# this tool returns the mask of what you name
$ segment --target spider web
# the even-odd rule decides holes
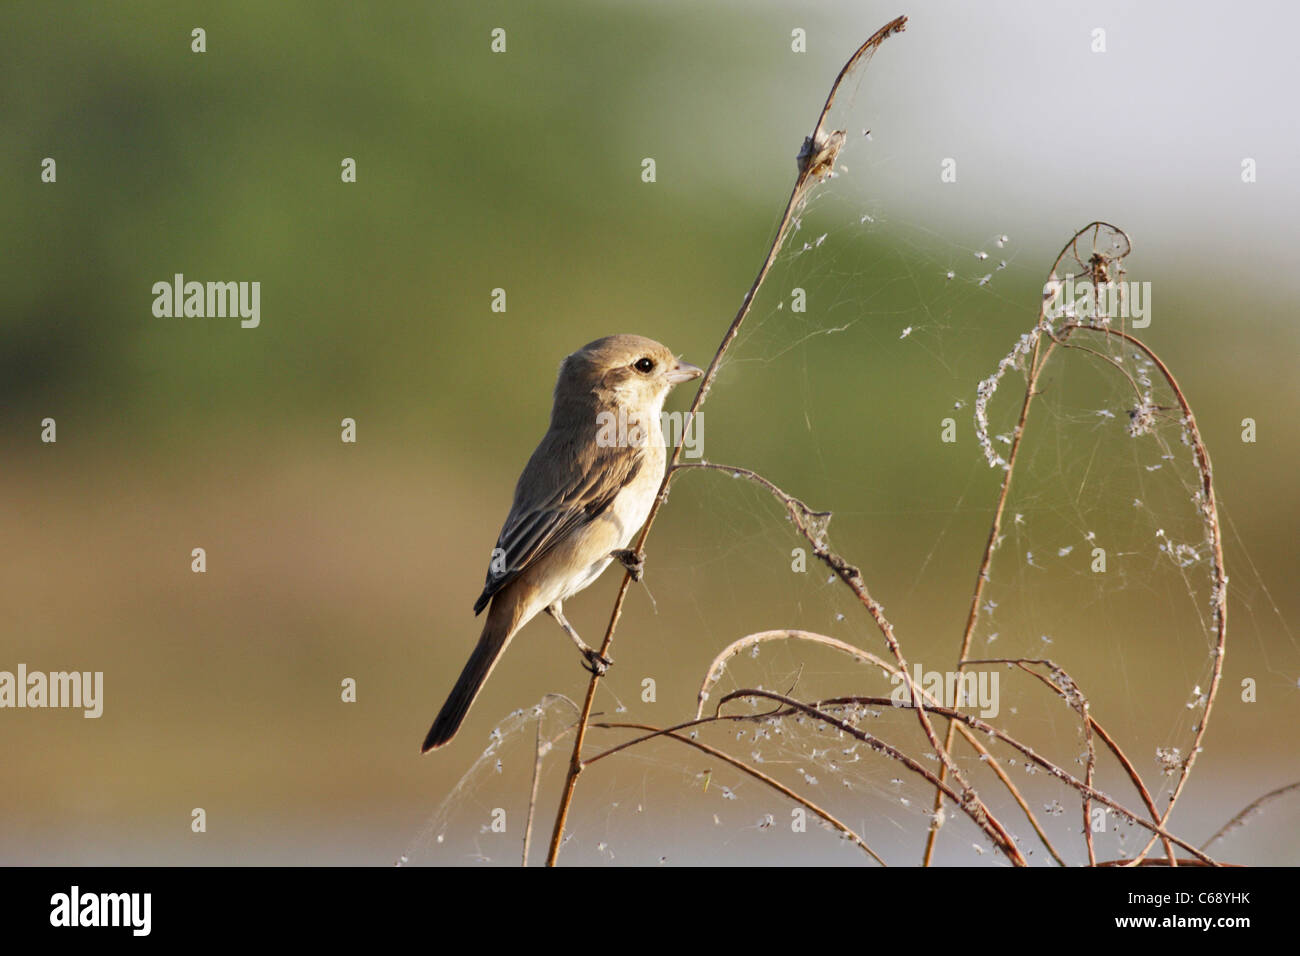
[[[1028,347],[1053,253],[1022,253],[1004,222],[956,239],[903,217],[904,202],[871,193],[880,140],[859,127],[848,136],[832,177],[812,190],[719,373],[701,418],[704,460],[755,470],[815,510],[829,509],[828,541],[862,576],[894,625],[905,656],[918,674],[955,672],[976,578],[1025,394]],[[753,697],[718,703],[742,688],[771,691],[810,703],[847,697],[889,699],[900,687],[886,668],[796,638],[764,641],[726,660],[702,705],[698,693],[716,653],[745,634],[793,628],[833,638],[894,663],[878,629],[855,596],[812,552],[779,500],[737,471],[682,471],[650,540],[646,591],[633,587],[614,648],[617,664],[602,682],[561,858],[575,864],[872,863],[845,827],[889,864],[918,862],[929,831],[940,823],[936,863],[1007,863],[986,833],[949,800],[936,815],[933,785],[843,728]],[[1188,419],[1151,357],[1122,337],[1082,329],[1049,357],[1039,378],[971,634],[968,659],[1051,660],[1037,671],[1078,688],[1092,715],[1118,742],[1162,813],[1196,741],[1214,674],[1218,620],[1213,538]],[[573,701],[554,697],[503,719],[481,758],[438,808],[401,862],[519,864],[531,809],[530,864],[543,861],[572,742]],[[1080,794],[1011,746],[984,736],[985,756],[958,740],[955,761],[1033,865],[1056,862],[989,765],[1001,766],[1065,864],[1087,863]],[[1018,666],[971,664],[996,690],[989,722],[1076,778],[1088,772],[1088,741],[1076,705]],[[909,708],[852,703],[824,709],[938,775],[941,766]],[[1094,803],[1092,837],[1097,860],[1129,858],[1147,844],[1149,832]],[[1095,788],[1144,817],[1145,808],[1121,763],[1094,738]],[[1261,633],[1285,629],[1250,563],[1232,572],[1263,607],[1233,607],[1234,621]],[[692,720],[698,707],[735,718],[698,725],[591,759],[646,732],[609,723],[664,728]],[[815,803],[835,824],[719,756],[742,762]],[[1287,632],[1274,672],[1295,685],[1296,642]],[[1125,322],[1066,312],[1053,329],[1072,319],[1142,335]],[[846,129],[864,109],[850,100],[838,120]],[[1062,264],[1082,277],[1090,265],[1084,256]],[[1117,255],[1109,232],[1098,239],[1107,255]],[[982,445],[976,413],[988,423]]]

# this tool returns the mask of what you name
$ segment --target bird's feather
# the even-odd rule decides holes
[[[490,563],[483,591],[474,606],[475,615],[481,612],[493,596],[549,551],[604,512],[619,493],[638,473],[644,460],[643,449],[624,443],[603,447],[587,438],[576,442],[576,435],[551,429],[533,453],[516,487],[514,502],[497,541],[496,559]],[[546,488],[544,496],[536,492]]]

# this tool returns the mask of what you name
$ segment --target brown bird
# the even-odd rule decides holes
[[[637,335],[613,335],[590,343],[563,360],[556,383],[550,426],[518,480],[511,509],[498,538],[482,593],[473,607],[476,615],[492,603],[478,642],[424,741],[422,753],[446,744],[454,737],[479,691],[514,635],[543,609],[551,615],[578,647],[589,668],[600,674],[611,662],[583,641],[564,616],[562,602],[594,582],[614,558],[620,561],[639,581],[644,557],[626,548],[646,519],[665,474],[666,450],[659,416],[671,387],[704,374],[700,368],[679,361],[664,345]]]

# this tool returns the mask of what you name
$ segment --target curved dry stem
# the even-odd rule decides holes
[[[1227,623],[1227,578],[1211,463],[1193,412],[1179,383],[1164,362],[1140,339],[1123,330],[1070,323],[1061,329],[1061,333],[1067,336],[1076,331],[1115,336],[1142,352],[1156,367],[1173,393],[1183,414],[1182,424],[1192,447],[1201,483],[1199,495],[1201,512],[1212,547],[1212,604],[1216,641],[1211,653],[1213,661],[1210,685],[1207,692],[1204,712],[1195,727],[1187,758],[1181,765],[1180,773],[1161,819],[1162,824],[1167,821],[1184,789],[1206,733],[1210,716],[1221,684],[1226,647]],[[1134,859],[1133,866],[1145,859],[1155,842],[1154,836]]]
[[[751,634],[734,641],[716,655],[706,672],[697,696],[697,719],[702,716],[704,706],[710,692],[722,675],[725,662],[747,648],[771,641],[788,639],[809,642],[832,648],[866,663],[873,664],[890,673],[896,673],[895,667],[877,656],[838,639],[818,633],[797,629],[776,629]]]
[[[1116,758],[1126,772],[1147,807],[1153,821],[1160,823],[1160,815],[1153,798],[1137,770],[1118,744],[1092,715],[1088,704],[1076,682],[1058,665],[1048,659],[1006,658],[968,659],[967,665],[998,663],[1013,664],[1041,681],[1062,697],[1069,700],[1066,688],[1059,685],[1050,678],[1031,669],[1026,665],[1035,663],[1049,667],[1053,672],[1064,676],[1079,697],[1083,699],[1084,711],[1081,716],[1085,718],[1089,734],[1095,732]],[[1164,841],[1169,865],[1178,866],[1171,843]],[[1090,854],[1090,865],[1097,864]],[[1090,829],[1090,820],[1086,820],[1085,825]],[[1090,761],[1094,758],[1090,748]],[[1093,782],[1090,774],[1087,783]]]
[[[688,737],[681,736],[679,731],[704,723],[711,722],[718,718],[708,718],[703,720],[691,721],[674,727],[660,728],[638,723],[610,722],[597,722],[593,726],[606,729],[637,729],[647,731],[646,735],[623,743],[584,760],[586,766],[640,743],[659,737],[667,737],[692,746],[742,771],[810,810],[840,832],[882,866],[888,865],[865,841],[858,833],[819,805],[761,771],[721,750]]]
[[[890,622],[884,614],[883,608],[870,594],[859,569],[846,561],[827,545],[826,534],[831,512],[814,512],[805,504],[751,469],[702,461],[676,464],[669,478],[680,469],[702,469],[727,473],[734,477],[743,477],[764,487],[783,504],[795,528],[810,543],[814,555],[831,569],[850,589],[866,609],[885,639],[912,700],[923,700],[924,695],[917,688]],[[983,804],[951,756],[950,745],[940,743],[923,704],[915,708],[921,728],[935,754],[960,787],[964,799],[972,799],[980,803],[981,811],[1003,835],[1009,837],[990,810]],[[1016,858],[1021,866],[1025,862],[1016,849]]]
[[[997,501],[989,535],[978,572],[958,657],[958,670],[962,669],[968,656],[995,548],[1001,532],[1002,522],[1032,400],[1037,390],[1037,381],[1047,357],[1041,357],[1041,334],[1051,332],[1046,317],[1046,307],[1050,299],[1045,295],[1034,330],[1029,333],[1032,341],[1027,385]],[[1000,363],[994,375],[980,384],[976,409],[976,427],[988,455],[991,448],[983,431],[985,421],[981,418],[980,403],[986,402],[1002,377],[1026,353],[1014,351]],[[1080,259],[1077,246],[1079,239],[1091,229],[1094,234],[1094,247],[1101,228],[1106,227],[1125,237],[1126,256],[1132,247],[1123,231],[1106,223],[1094,222],[1080,230],[1064,245],[1053,264],[1050,276],[1054,279],[1062,261],[1074,249],[1075,259]],[[938,835],[938,827],[929,832],[922,859],[922,866],[930,865]],[[936,791],[934,808],[937,814],[942,809],[943,795]],[[945,746],[951,746],[954,728],[950,723],[945,739]]]
[[[845,78],[858,64],[865,61],[888,37],[905,30],[906,17],[898,17],[886,24],[861,45],[841,70],[831,88],[813,131],[800,154],[798,175],[766,257],[725,334],[706,371],[690,408],[685,426],[688,431],[693,426],[694,418],[706,399],[724,355],[736,337],[744,320],[784,241],[793,215],[803,202],[810,186],[825,175],[826,150],[833,138],[824,128],[825,120]],[[547,865],[554,865],[557,859],[576,785],[582,766],[581,753],[599,679],[593,673],[578,722],[570,764],[559,803],[548,855]],[[672,472],[680,457],[682,448],[680,444],[674,447],[670,466],[637,540],[635,550],[641,551],[666,497]],[[601,654],[607,657],[631,580],[631,575],[628,571],[623,577],[601,647]],[[843,132],[838,130],[840,144],[843,140]],[[828,161],[834,162],[833,152]],[[817,151],[809,150],[810,143]]]
[[[1015,465],[1017,461],[1033,395],[1037,384],[1038,363],[1041,340],[1035,337],[1030,367],[1031,371],[1019,417],[984,553],[980,564],[959,652],[957,669],[962,670],[969,653],[992,558],[1001,530]],[[922,857],[922,866],[931,865],[940,827],[936,826],[929,831]],[[936,789],[934,811],[940,819],[943,806],[943,794]],[[945,737],[945,747],[952,747],[955,725],[949,723]],[[994,380],[1001,377],[1006,368],[1000,366]],[[1040,328],[1043,323],[1044,309],[1040,308]],[[1066,254],[1064,248],[1057,261]],[[946,772],[941,768],[941,779]],[[981,391],[986,387],[982,382]]]
[[[952,722],[964,739],[976,752],[981,761],[991,770],[1008,791],[1023,813],[1040,841],[1059,866],[1066,867],[1067,863],[1052,843],[1046,832],[1019,789],[997,759],[965,724],[960,722]]]
[[[1054,331],[1046,311],[1054,296],[1053,286],[1059,284],[1058,271],[1070,255],[1098,282],[1110,281],[1113,268],[1122,273],[1122,260],[1132,252],[1132,242],[1125,232],[1112,224],[1097,220],[1075,233],[1062,249],[1053,264],[1036,325],[999,364],[995,373],[979,385],[976,406],[976,429],[991,464],[1002,464],[1005,471],[988,539],[977,577],[959,654],[958,669],[966,667],[983,596],[1031,406],[1041,375],[1057,345],[1098,353],[1070,340],[1074,333],[1092,333],[1115,336],[1137,348],[1152,361],[1177,399],[1201,479],[1200,506],[1214,555],[1212,599],[1216,629],[1213,670],[1205,713],[1195,728],[1190,751],[1165,811],[1157,817],[1163,827],[1185,785],[1208,724],[1209,715],[1220,685],[1226,641],[1226,577],[1210,461],[1190,407],[1174,376],[1154,352],[1130,333],[1110,327],[1099,320],[1089,324],[1073,321]],[[987,435],[987,404],[1003,375],[1029,358],[1025,394],[1008,458],[1004,463],[992,452]],[[1120,759],[1150,808],[1150,796],[1129,760]],[[928,833],[922,864],[930,864],[938,834],[937,826]],[[1154,836],[1132,862],[1136,866],[1147,856],[1158,837]],[[1112,248],[1102,252],[1097,246],[1104,230],[1112,239]],[[1090,827],[1084,823],[1090,861],[1095,862]],[[1091,250],[1084,255],[1078,244],[1091,233]],[[943,794],[936,791],[935,812],[942,810]],[[1165,846],[1171,865],[1178,865],[1167,840]],[[950,723],[944,746],[951,746],[954,728]],[[1089,734],[1096,726],[1090,717],[1084,724]],[[1041,339],[1045,334],[1050,340],[1045,350]],[[1089,781],[1093,772],[1090,746]]]
[[[1153,833],[1155,839],[1166,838],[1208,864],[1217,865],[1216,861],[1184,840],[1166,831],[1160,824],[1146,820],[1102,792],[1095,789],[1036,752],[1033,748],[980,719],[948,707],[936,706],[931,708],[937,715],[965,723],[974,730],[1001,741],[1021,752],[1024,756],[1062,782],[1112,809],[1132,822]],[[915,708],[911,703],[898,704],[889,698],[864,696],[835,698],[813,705],[802,703],[774,692],[758,689],[731,692],[719,704],[738,697],[761,697],[779,701],[826,722],[874,747],[876,738],[817,708],[827,705],[857,705],[862,706]],[[920,768],[928,781],[942,786],[947,796],[952,797],[952,791],[933,774]]]
[[[1205,850],[1212,844],[1233,830],[1243,825],[1249,817],[1267,804],[1290,792],[1300,790],[1300,780],[1264,794],[1248,805],[1226,823],[1207,840],[1200,849]]]
[[[748,648],[770,641],[787,639],[804,641],[821,645],[846,654],[860,661],[877,666],[890,675],[900,674],[896,666],[869,652],[830,636],[797,629],[777,629],[747,635],[731,643],[716,656],[709,666],[697,697],[697,720],[702,716],[704,704],[721,675],[726,661]],[[1022,811],[1049,854],[1062,866],[1068,865],[1054,846],[1025,798],[998,761],[964,724],[955,724],[965,740],[1000,780]],[[922,687],[922,692],[931,705],[937,706],[939,702]]]
[[[987,663],[1009,663],[1038,678],[1054,688],[1058,693],[1079,716],[1084,729],[1087,754],[1085,782],[1089,787],[1093,786],[1096,756],[1091,717],[1087,699],[1069,674],[1049,660],[1009,659],[987,659],[979,661],[968,660],[966,664]],[[1090,867],[1097,864],[1092,836],[1091,815],[1091,798],[1085,793],[1082,798],[1083,831]],[[1038,674],[1029,667],[1030,662],[1050,667],[1060,685]]]
[[[964,791],[960,796],[948,785],[914,759],[897,748],[841,719],[818,708],[776,692],[748,688],[731,692],[719,700],[718,708],[733,700],[758,697],[774,701],[826,723],[864,743],[870,748],[900,763],[906,768],[944,791],[1015,865],[1028,865],[1011,837],[992,816],[973,790]],[[875,698],[887,705],[893,703],[886,698]],[[919,711],[926,708],[905,705]]]

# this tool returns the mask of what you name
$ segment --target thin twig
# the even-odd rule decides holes
[[[957,669],[962,670],[969,654],[985,584],[988,580],[992,557],[999,537],[1015,465],[1024,433],[1032,398],[1036,388],[1040,341],[1035,341],[1030,376],[1011,447],[984,554],[980,565],[959,653]],[[940,826],[929,829],[922,859],[922,866],[929,866],[932,861]],[[943,792],[937,789],[933,807],[937,818],[942,820]],[[944,743],[945,748],[952,748],[955,727],[949,722]],[[946,768],[940,768],[940,780],[946,777]]]
[[[1201,480],[1200,503],[1204,522],[1213,545],[1213,600],[1217,639],[1210,690],[1206,698],[1206,711],[1194,729],[1194,739],[1167,807],[1158,818],[1163,825],[1185,785],[1206,729],[1209,714],[1221,681],[1226,638],[1226,576],[1210,462],[1189,404],[1175,378],[1164,363],[1141,341],[1125,331],[1104,325],[1072,322],[1054,332],[1046,314],[1049,297],[1045,296],[1034,330],[1025,394],[983,559],[977,576],[959,656],[958,669],[965,668],[993,555],[997,545],[1008,495],[1032,400],[1038,392],[1037,383],[1057,345],[1079,348],[1105,359],[1099,352],[1069,341],[1073,333],[1091,332],[1119,337],[1144,353],[1157,367],[1176,397],[1183,414],[1182,423],[1193,447]],[[1067,242],[1053,264],[1049,279],[1057,281],[1058,270],[1069,254],[1089,271],[1096,282],[1110,281],[1112,264],[1120,263],[1132,250],[1132,242],[1124,231],[1100,220],[1082,228]],[[1123,246],[1102,254],[1096,243],[1105,229],[1123,240]],[[1149,794],[1127,758],[1120,759],[1150,807]],[[931,863],[937,836],[937,826],[928,834],[922,865]],[[1085,256],[1079,249],[1079,241],[1092,232],[1092,251]],[[980,387],[994,386],[1009,365],[1005,360],[991,379]],[[1132,862],[1136,866],[1146,857],[1157,838],[1153,837]],[[1090,827],[1084,823],[1090,862],[1095,863]],[[1170,865],[1178,865],[1168,840],[1164,841]],[[954,728],[950,723],[944,746],[951,746]],[[936,791],[935,811],[942,809],[943,795]],[[1043,333],[1051,339],[1045,351],[1041,346]],[[1089,733],[1095,726],[1089,717],[1084,729]],[[1130,375],[1121,368],[1131,385],[1137,388]],[[1088,779],[1091,783],[1092,762],[1090,755]],[[1088,814],[1088,801],[1085,797],[1084,814]]]
[[[1089,332],[1117,337],[1142,352],[1157,368],[1174,395],[1183,414],[1182,424],[1193,450],[1201,483],[1200,494],[1200,509],[1212,546],[1212,601],[1217,641],[1212,651],[1212,673],[1203,713],[1193,729],[1194,733],[1187,757],[1182,763],[1179,776],[1161,818],[1162,824],[1167,821],[1186,784],[1204,738],[1213,706],[1222,680],[1227,634],[1227,578],[1211,462],[1190,405],[1178,382],[1164,362],[1144,342],[1123,330],[1106,327],[1097,327],[1072,323],[1062,327],[1061,333],[1067,335],[1075,331]],[[1130,865],[1136,865],[1145,859],[1157,839],[1152,837]]]
[[[836,728],[865,743],[872,749],[900,763],[909,770],[944,790],[1007,857],[1018,865],[1025,865],[1023,858],[1010,835],[995,822],[977,797],[957,794],[954,790],[916,760],[897,748],[842,719],[821,710],[817,707],[772,691],[746,688],[729,693],[720,700],[718,706],[737,699],[757,697],[776,701]],[[926,708],[909,704],[904,706],[920,711]],[[893,704],[888,698],[875,698],[887,704]]]
[[[1180,838],[1165,831],[1160,824],[1145,820],[1107,795],[1088,785],[1037,753],[1034,749],[978,718],[947,707],[936,706],[931,708],[938,715],[968,724],[971,728],[1012,746],[1055,778],[1111,808],[1131,821],[1153,833],[1153,839],[1168,838],[1204,862],[1216,864],[1209,856]],[[808,704],[763,689],[745,689],[729,693],[719,704],[742,697],[759,697],[778,701],[846,732],[877,750],[902,762],[934,785],[941,787],[949,798],[955,798],[955,794],[933,774],[905,755],[898,752],[871,735],[859,730],[843,720],[821,710],[814,704]],[[880,707],[887,706],[920,709],[913,703],[898,704],[888,697],[845,697],[823,702],[836,705],[853,704]]]
[[[851,590],[875,622],[898,666],[898,670],[912,700],[921,702],[915,709],[922,730],[933,751],[960,788],[963,801],[970,800],[978,803],[980,812],[1005,839],[1010,848],[1012,861],[1018,865],[1028,864],[1010,840],[1010,836],[989,808],[985,805],[952,758],[949,746],[941,745],[926,711],[922,693],[918,690],[891,624],[882,607],[871,595],[859,570],[830,548],[825,539],[826,526],[831,513],[813,511],[801,501],[785,492],[769,480],[749,469],[707,462],[690,462],[676,465],[673,471],[694,468],[717,471],[746,478],[764,487],[784,505],[795,528],[810,543],[814,555],[831,569]]]
[[[1137,770],[1118,744],[1092,715],[1089,707],[1084,708],[1088,728],[1100,738],[1124,768],[1147,807],[1153,821],[1160,822],[1160,815],[1153,798]],[[1048,677],[1030,669],[1027,665],[1033,663],[1041,664],[1067,677],[1078,694],[1083,695],[1077,683],[1058,665],[1049,659],[990,658],[965,661],[969,665],[999,663],[1014,664],[1051,688],[1060,696],[1068,699],[1066,690]],[[1172,845],[1164,840],[1170,867],[1178,865]],[[1090,854],[1090,865],[1097,865],[1095,860]],[[1088,783],[1093,782],[1089,776]]]
[[[801,205],[811,184],[825,175],[826,152],[832,141],[823,126],[843,80],[852,68],[869,55],[888,37],[903,30],[906,24],[906,17],[898,17],[880,29],[862,44],[841,70],[832,86],[812,133],[805,144],[806,159],[801,152],[798,175],[766,257],[710,363],[688,412],[686,432],[693,426],[694,418],[706,399],[724,355],[736,337],[744,320],[784,241],[793,215]],[[598,675],[592,674],[577,725],[572,755],[558,807],[547,860],[549,866],[555,865],[563,839],[567,818],[582,765],[581,753],[599,679]],[[681,444],[674,446],[669,468],[636,543],[635,551],[641,552],[660,509],[666,498],[672,471],[683,450]],[[632,578],[630,571],[625,573],[616,597],[600,652],[607,657]],[[833,149],[829,159],[833,163]]]
[[[1247,806],[1227,822],[1206,841],[1200,849],[1204,850],[1237,827],[1243,825],[1247,818],[1266,804],[1292,791],[1300,790],[1300,780],[1269,792],[1258,798]]]
[[[783,639],[800,640],[828,647],[880,668],[888,674],[895,675],[899,673],[896,666],[867,651],[830,636],[797,629],[779,629],[750,634],[733,642],[716,655],[706,673],[697,696],[697,719],[702,715],[704,703],[721,675],[726,661],[747,648],[769,641]],[[1053,844],[1025,798],[994,756],[965,724],[958,722],[954,724],[966,741],[1006,788],[1024,814],[1045,848],[1061,867],[1068,865]],[[923,688],[924,696],[934,705],[940,704]]]
[[[715,719],[715,717],[663,729],[637,723],[600,722],[592,725],[599,728],[616,729],[637,729],[647,731],[647,735],[623,743],[600,753],[584,761],[584,765],[588,765],[634,745],[659,737],[667,737],[690,745],[746,773],[810,810],[835,828],[882,866],[888,865],[865,841],[859,834],[828,811],[777,780],[723,751],[691,738],[682,736],[678,731]]]
[[[526,820],[523,842],[521,866],[527,867],[530,847],[533,823],[544,753],[542,743],[542,728],[544,713],[538,716],[536,735],[535,761]]]

